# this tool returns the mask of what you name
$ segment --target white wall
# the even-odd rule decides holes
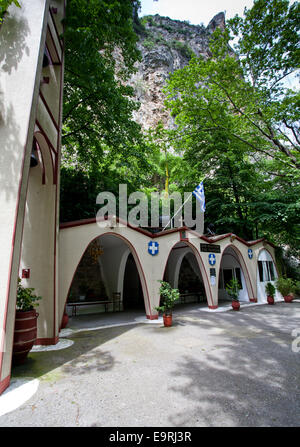
[[[10,374],[12,345],[14,325],[16,300],[16,291],[19,263],[28,176],[36,109],[37,104],[48,8],[48,0],[23,0],[21,9],[13,5],[9,9],[9,13],[0,28],[0,186],[0,330],[5,327],[7,349],[4,355],[0,354],[0,383]]]
[[[274,271],[275,279],[274,281],[268,280],[262,282],[260,281],[258,265],[257,263],[257,294],[258,302],[263,303],[267,303],[267,296],[265,291],[265,287],[267,283],[267,282],[271,282],[274,286],[277,278],[278,277],[276,267],[274,263],[273,263],[273,267]],[[264,249],[262,250],[261,250],[258,257],[258,261],[269,261],[273,262],[273,261],[272,257],[268,251]],[[282,299],[282,297],[280,293],[276,290],[276,293],[274,297],[275,301],[278,300]]]

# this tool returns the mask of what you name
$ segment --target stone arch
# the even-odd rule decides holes
[[[119,289],[122,285],[124,280],[124,274],[127,260],[130,253],[131,253],[135,261],[141,283],[144,299],[145,309],[147,314],[151,315],[151,308],[149,296],[148,288],[143,268],[139,257],[134,247],[130,241],[124,236],[114,232],[109,231],[92,237],[89,241],[84,250],[76,254],[75,268],[70,279],[68,279],[67,294],[64,298],[64,305],[66,304],[70,291],[72,283],[80,262],[89,247],[95,240],[99,240],[101,242],[102,239],[106,237],[111,237],[116,238],[122,240],[126,244],[127,248],[122,255],[118,268],[117,279],[117,284]],[[112,291],[108,291],[109,295],[111,295]],[[122,289],[120,289],[120,290],[122,294]]]
[[[222,263],[224,256],[229,255],[231,255],[230,250],[234,252],[236,256],[233,256],[235,260],[239,265],[241,267],[242,279],[244,278],[246,288],[247,296],[245,294],[245,299],[242,300],[247,301],[249,301],[255,296],[254,291],[253,285],[252,284],[250,275],[245,261],[243,256],[241,252],[235,245],[230,243],[231,244],[227,244],[222,252],[221,261],[220,259],[219,276],[218,274],[219,280],[219,284],[220,282],[220,272],[222,267]]]
[[[183,241],[177,242],[171,247],[164,267],[163,273],[164,271],[163,278],[165,275],[167,267],[172,251],[179,244],[183,244],[191,250],[185,251],[184,255],[179,259],[176,267],[178,270],[178,274],[179,276],[180,267],[184,258],[188,253],[192,253],[195,257],[202,277],[205,291],[206,299],[209,307],[214,307],[213,300],[213,296],[208,277],[203,261],[199,252],[196,247],[187,240]]]

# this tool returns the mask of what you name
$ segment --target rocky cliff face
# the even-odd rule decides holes
[[[140,109],[134,114],[134,119],[142,125],[143,129],[148,129],[157,125],[161,121],[165,127],[172,128],[174,125],[173,120],[163,106],[164,97],[162,89],[170,73],[185,66],[189,62],[192,52],[198,56],[209,57],[208,41],[210,36],[217,27],[225,29],[225,16],[223,11],[214,17],[207,27],[200,25],[192,25],[186,22],[175,20],[157,15],[153,16],[148,16],[141,20],[145,27],[145,32],[141,35],[138,46],[142,54],[142,61],[137,65],[138,70],[132,78],[130,82],[134,89],[135,93],[135,97],[141,104]]]

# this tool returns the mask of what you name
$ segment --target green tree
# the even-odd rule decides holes
[[[139,106],[129,98],[133,93],[132,89],[125,82],[134,70],[134,63],[141,57],[136,45],[137,37],[133,27],[135,10],[139,7],[139,2],[135,0],[69,0],[67,4],[64,38],[65,42],[65,74],[63,132],[62,139],[64,150],[71,154],[76,154],[77,160],[92,163],[103,155],[104,151],[122,152],[126,155],[134,150],[140,134],[140,127],[132,119],[132,112]]]
[[[178,127],[173,136],[173,143],[180,151],[184,150],[184,159],[191,165],[187,175],[195,180],[199,175],[207,175],[206,183],[207,217],[216,222],[219,230],[232,231],[240,230],[244,237],[267,235],[277,242],[299,244],[299,183],[300,151],[297,120],[299,116],[299,92],[288,87],[284,81],[296,73],[299,66],[299,2],[290,5],[287,0],[256,0],[251,10],[245,9],[244,18],[236,17],[228,22],[225,32],[218,30],[213,34],[210,43],[211,58],[207,59],[193,57],[187,66],[171,75],[166,89],[167,97],[166,105],[170,108]],[[238,39],[234,53],[228,44],[234,36]]]
[[[140,3],[136,0],[68,0],[67,5],[64,36],[65,46],[65,76],[63,117],[61,187],[61,221],[95,217],[97,193],[106,190],[118,194],[118,183],[127,183],[129,191],[139,189],[142,183],[147,184],[147,173],[149,168],[145,153],[147,147],[144,143],[140,127],[132,118],[132,112],[140,106],[131,99],[134,90],[126,85],[126,81],[135,70],[134,65],[141,57],[136,45],[138,39],[136,31],[141,30],[137,13]]]
[[[290,6],[288,0],[256,0],[251,10],[246,9],[244,18],[237,17],[231,20],[226,31],[216,30],[210,42],[211,58],[207,59],[193,57],[188,65],[172,75],[167,88],[168,98],[167,105],[173,112],[180,130],[193,135],[199,141],[198,135],[220,131],[225,133],[231,140],[235,139],[245,144],[245,149],[250,153],[273,159],[292,169],[300,167],[298,129],[296,119],[299,115],[299,93],[287,87],[283,80],[294,73],[299,67],[299,19],[300,7],[298,1]],[[235,46],[236,54],[229,50],[228,44],[235,35],[239,36],[238,42]]]

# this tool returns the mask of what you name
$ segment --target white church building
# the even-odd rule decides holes
[[[65,309],[72,309],[72,304],[89,299],[112,303],[117,296],[120,307],[117,311],[129,310],[139,303],[148,319],[159,318],[155,308],[160,302],[159,280],[168,280],[173,287],[182,287],[182,296],[195,295],[212,310],[217,308],[219,301],[228,299],[225,289],[226,281],[235,277],[240,283],[240,301],[266,303],[265,284],[276,279],[278,275],[275,262],[274,246],[265,240],[247,241],[231,233],[208,237],[186,227],[171,229],[154,233],[141,228],[135,228],[112,216],[100,227],[95,218],[59,224],[59,198],[62,108],[64,65],[64,43],[61,37],[63,30],[62,20],[65,14],[65,0],[22,0],[21,9],[12,4],[0,30],[0,395],[10,384],[16,303],[17,280],[21,276],[24,287],[33,287],[40,296],[37,343],[47,345],[57,343]],[[81,280],[90,265],[93,270],[93,287]],[[103,306],[100,311],[112,309]]]

